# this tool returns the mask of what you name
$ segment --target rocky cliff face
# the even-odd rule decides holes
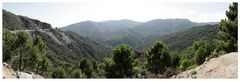
[[[5,10],[2,10],[3,16],[3,28],[6,28],[10,30],[30,30],[45,29],[50,29],[53,27],[49,24],[44,22],[42,22],[38,20],[29,18],[24,16],[16,15],[12,13]]]
[[[31,20],[41,29],[48,29],[52,28],[51,24],[49,24],[44,22],[38,21],[40,20],[30,19]]]
[[[238,77],[238,56],[237,52],[231,52],[233,53],[226,54],[221,56],[217,58],[214,58],[208,61],[207,61],[203,64],[193,69],[185,71],[181,73],[176,76],[173,76],[173,78],[203,78],[201,79],[205,78],[209,79],[210,78],[225,79],[228,78],[233,78],[237,79]]]

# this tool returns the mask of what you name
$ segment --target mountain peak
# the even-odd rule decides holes
[[[188,19],[186,19],[182,18],[184,19],[178,18],[175,18],[171,19],[155,19],[147,22],[192,22]]]

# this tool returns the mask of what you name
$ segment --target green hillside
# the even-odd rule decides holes
[[[139,49],[141,51],[147,50],[146,49],[145,47],[148,47],[150,43],[154,41],[155,40],[160,40],[167,44],[170,49],[176,51],[181,51],[192,44],[194,42],[198,40],[211,40],[211,41],[217,37],[218,28],[217,30],[218,25],[204,25],[200,26],[197,26],[192,28],[185,31],[179,32],[173,34],[161,36],[158,36],[146,39],[147,42],[144,42],[146,43],[136,48]]]
[[[192,28],[183,32],[181,32],[169,35],[164,36],[162,40],[164,42],[168,45],[170,49],[174,50],[181,51],[185,48],[189,46],[194,42],[198,40],[209,40],[213,41],[212,40],[217,38],[218,26],[219,25],[202,25],[204,26],[200,26]]]
[[[43,39],[50,49],[51,51],[50,55],[54,58],[56,58],[60,60],[73,61],[80,60],[85,57],[88,58],[94,59],[95,60],[99,60],[105,56],[106,55],[110,53],[109,48],[103,45],[91,40],[87,37],[82,36],[77,34],[73,32],[67,31],[65,32],[58,29],[52,29],[51,25],[47,23],[39,21],[40,20],[32,19],[27,17],[14,15],[13,13],[3,10],[3,28],[5,28],[14,32],[26,31],[26,32],[30,34],[30,35],[33,39],[35,35],[40,35],[42,39]],[[55,60],[57,59],[53,59],[51,60]]]

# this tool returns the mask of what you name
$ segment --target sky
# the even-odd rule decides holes
[[[81,2],[60,2],[62,3],[56,2],[3,2],[3,9],[4,9],[18,15],[22,15],[45,22],[50,23],[54,27],[63,27],[75,23],[89,20],[97,22],[109,20],[117,20],[126,19],[143,22],[155,19],[168,19],[183,18],[188,19],[194,22],[218,22],[226,17],[225,12],[228,8],[231,3],[229,2],[162,2],[152,1],[144,0],[146,1],[138,0],[131,0],[127,1],[123,0],[124,1],[118,0],[119,1],[113,0],[90,0],[88,1],[86,0]]]

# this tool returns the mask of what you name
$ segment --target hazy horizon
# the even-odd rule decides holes
[[[220,22],[221,19],[225,18],[225,12],[228,8],[228,7],[231,3],[227,2],[223,3],[224,2],[220,2],[198,3],[159,3],[151,1],[147,2],[139,1],[112,1],[108,2],[100,1],[92,2],[88,1],[90,2],[67,3],[22,3],[24,2],[8,3],[4,2],[3,5],[3,9],[4,9],[13,13],[17,15],[20,15],[25,16],[45,22],[49,23],[54,27],[63,27],[74,23],[86,21],[90,21],[99,22],[111,20],[121,20],[125,19],[130,20],[141,22],[145,22],[150,20],[159,19],[188,19],[193,22]]]

